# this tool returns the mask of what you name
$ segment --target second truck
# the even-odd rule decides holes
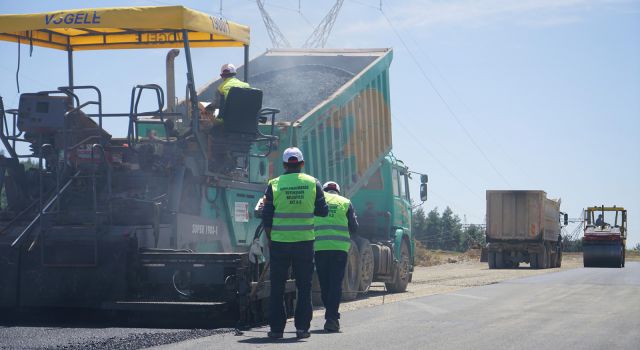
[[[548,199],[544,191],[508,191],[488,190],[486,194],[487,204],[486,212],[487,218],[486,236],[489,268],[493,269],[510,268],[518,267],[520,263],[529,263],[532,268],[541,269],[560,267],[562,260],[562,248],[561,223],[567,224],[568,216],[560,211],[560,201]]]

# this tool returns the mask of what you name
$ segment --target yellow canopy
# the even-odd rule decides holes
[[[588,206],[587,211],[593,211],[595,212],[600,211],[624,211],[626,210],[622,207],[589,207]]]
[[[250,31],[248,26],[238,24],[181,6],[164,6],[162,7],[134,7],[82,9],[56,11],[47,13],[12,15],[0,15],[0,40],[18,42],[57,49],[77,51],[86,50],[156,48],[174,48],[183,46],[182,30],[188,30],[190,47],[236,47],[250,44]]]

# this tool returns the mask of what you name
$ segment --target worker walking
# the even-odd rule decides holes
[[[329,211],[321,185],[315,178],[301,172],[304,166],[303,154],[297,147],[285,149],[283,156],[283,165],[286,173],[271,180],[265,192],[263,215],[263,222],[270,244],[270,275],[271,285],[269,307],[269,317],[270,331],[267,337],[275,339],[282,338],[286,322],[284,303],[285,286],[290,266],[292,268],[297,290],[297,301],[295,313],[296,338],[309,338],[309,330],[312,317],[311,292],[313,271],[314,245],[314,216],[326,217]]]
[[[339,308],[342,290],[342,282],[344,277],[348,254],[351,242],[350,235],[357,231],[358,224],[356,215],[350,200],[340,195],[340,187],[336,182],[331,181],[324,183],[325,198],[329,208],[329,215],[325,217],[315,217],[315,257],[316,269],[321,289],[321,298],[325,308],[325,320],[324,330],[328,332],[338,332],[340,328],[339,321],[340,317]]]

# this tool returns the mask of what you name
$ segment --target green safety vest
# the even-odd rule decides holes
[[[229,92],[232,87],[245,88],[250,88],[249,84],[238,79],[234,77],[231,77],[224,79],[222,83],[218,86],[218,90],[224,97],[226,99]]]
[[[269,181],[273,192],[273,204],[275,208],[273,219],[271,234],[271,240],[278,242],[293,242],[310,241],[314,240],[314,215],[316,192],[316,178],[303,173],[291,173],[282,175]]]
[[[325,199],[329,207],[329,215],[326,217],[315,217],[315,240],[314,247],[316,251],[331,250],[335,250],[349,252],[351,241],[348,226],[348,222],[347,213],[350,206],[350,200],[339,195],[331,193],[325,192]]]

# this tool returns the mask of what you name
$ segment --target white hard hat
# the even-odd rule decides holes
[[[205,109],[213,103],[211,102],[203,101],[199,101],[199,105],[204,109]]]
[[[323,191],[334,191],[338,193],[340,193],[340,187],[337,182],[331,181],[327,181],[323,186]]]
[[[236,68],[233,64],[229,63],[227,64],[222,65],[220,72],[221,75],[226,74],[235,74],[236,72]]]
[[[301,152],[299,148],[295,147],[291,147],[286,149],[283,153],[283,162],[288,163],[296,163],[304,161],[302,152]],[[295,158],[295,160],[291,160],[291,158]]]

